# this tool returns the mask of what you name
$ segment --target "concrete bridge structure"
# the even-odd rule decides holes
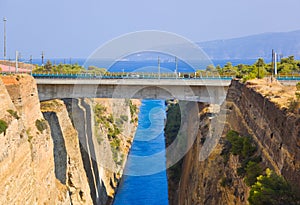
[[[227,91],[232,79],[223,79],[219,78],[211,79],[79,79],[40,78],[36,78],[39,96],[41,101],[53,99],[72,98],[116,98],[139,99],[163,99],[161,100],[173,99],[220,104],[225,100]]]

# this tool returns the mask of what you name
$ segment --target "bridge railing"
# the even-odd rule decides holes
[[[156,73],[110,73],[103,75],[99,75],[87,73],[77,74],[71,74],[51,73],[32,73],[32,76],[36,78],[53,78],[72,79],[76,78],[89,79],[188,79],[217,79],[230,80],[234,78],[236,76],[232,76],[224,75],[222,76],[214,74],[214,75],[210,74],[202,75],[196,75],[193,73],[186,73],[178,75],[177,76],[173,73],[162,73],[159,75]]]

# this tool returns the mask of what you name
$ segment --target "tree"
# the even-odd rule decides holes
[[[251,187],[250,194],[248,200],[251,205],[293,205],[300,204],[299,198],[297,197],[289,183],[281,176],[279,176],[273,172],[273,171],[268,168],[266,170],[266,175],[261,175],[257,178],[257,182]]]
[[[46,66],[44,66],[46,71],[50,72],[52,69],[52,64],[50,60],[48,60],[45,65]]]
[[[258,165],[260,164],[252,161],[249,161],[245,169],[246,172],[245,183],[249,186],[253,185],[256,181],[256,178],[262,173],[262,169],[260,165]]]
[[[256,66],[258,70],[257,71],[257,78],[263,78],[264,76],[264,67],[265,63],[263,59],[261,58],[260,58],[256,61],[255,66]]]
[[[211,64],[206,67],[206,71],[212,72],[216,71],[216,69],[214,65],[212,64]]]

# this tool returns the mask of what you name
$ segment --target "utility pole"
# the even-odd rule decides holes
[[[42,57],[42,66],[44,66],[44,51],[43,50],[41,55]]]
[[[272,69],[276,70],[274,68],[274,49],[272,49],[272,58],[271,65]],[[273,78],[273,74],[276,74],[274,73],[276,72],[273,73],[273,70],[272,72],[272,76]]]
[[[30,73],[31,71],[31,76],[32,74],[33,67],[32,62],[32,55],[30,55],[30,59],[31,69]]]
[[[160,79],[160,57],[158,57],[158,79]]]
[[[6,21],[7,21],[6,17],[3,18],[4,26],[4,60],[6,60]]]
[[[18,55],[18,51],[16,51],[16,55],[15,68],[15,72],[18,73],[18,60],[19,56]]]
[[[277,75],[277,54],[275,51],[274,56],[274,73],[276,77]]]
[[[178,77],[178,61],[176,55],[175,57],[175,68],[176,80]]]

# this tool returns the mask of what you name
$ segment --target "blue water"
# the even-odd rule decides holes
[[[75,59],[63,59],[59,58],[57,59],[49,59],[53,64],[65,63],[68,64],[74,64],[76,63],[80,65],[84,65],[86,68],[91,65],[96,66],[102,68],[107,68],[111,72],[132,72],[144,67],[147,66],[154,68],[155,71],[157,71],[157,60],[141,61],[118,61],[111,65],[110,63],[101,61],[93,60],[89,60],[86,64],[86,59],[77,58]],[[258,59],[234,59],[230,60],[212,60],[212,62],[215,66],[220,65],[222,68],[227,62],[231,62],[233,66],[240,64],[246,64],[251,65],[255,63]],[[195,70],[184,62],[179,60],[178,63],[178,72],[192,72]],[[175,69],[175,62],[161,62],[161,67],[174,71]],[[41,65],[42,63],[41,59],[33,59],[33,64]],[[194,69],[206,69],[206,66],[201,67],[201,62],[199,62],[199,66]],[[271,61],[269,59],[265,59],[266,63],[268,63]],[[43,62],[46,62],[48,59],[47,59]]]
[[[168,188],[166,170],[165,166],[166,162],[165,151],[164,129],[165,111],[165,106],[164,101],[156,100],[143,100],[140,108],[139,119],[139,123],[135,137],[126,166],[124,174],[114,201],[114,205],[168,205]],[[159,157],[155,157],[158,153]]]

